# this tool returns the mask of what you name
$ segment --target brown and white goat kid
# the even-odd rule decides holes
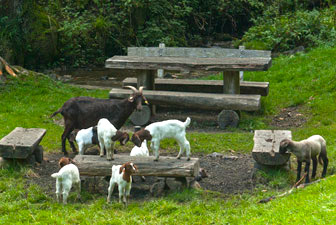
[[[279,152],[281,153],[290,152],[294,154],[297,158],[297,165],[298,163],[297,172],[297,181],[300,179],[301,173],[302,162],[306,162],[305,171],[307,173],[305,182],[309,184],[309,170],[311,159],[313,163],[312,178],[315,178],[316,174],[317,164],[317,156],[320,163],[323,167],[322,177],[326,176],[327,167],[328,165],[328,161],[326,147],[326,141],[322,136],[318,135],[314,135],[306,139],[298,142],[287,139],[282,140],[280,143],[280,147]],[[323,159],[323,164],[322,162]]]
[[[62,168],[62,167],[71,163],[76,165],[76,164],[71,158],[65,157],[61,157],[58,163],[59,167]]]
[[[58,203],[60,200],[61,194],[62,192],[63,198],[63,204],[67,204],[67,199],[73,183],[74,184],[78,187],[77,188],[78,193],[77,198],[80,198],[81,186],[79,171],[76,165],[75,165],[70,162],[74,162],[70,159],[65,157],[60,159],[59,164],[61,168],[58,173],[54,173],[50,176],[57,179],[56,180],[56,195]]]
[[[109,185],[108,192],[107,202],[109,203],[111,199],[111,196],[113,192],[115,184],[119,185],[118,186],[119,194],[119,204],[122,201],[127,205],[129,201],[130,192],[131,188],[132,180],[132,174],[134,174],[137,170],[137,166],[132,163],[128,162],[122,165],[113,165],[112,168],[112,174]]]
[[[103,157],[104,155],[104,149],[105,147],[106,151],[107,160],[113,160],[113,151],[114,143],[115,141],[119,141],[121,145],[125,145],[128,141],[129,137],[128,133],[119,131],[105,118],[103,118],[98,121],[97,129],[98,139],[100,147],[100,156]]]
[[[154,151],[155,157],[154,161],[158,161],[159,157],[159,148],[161,140],[167,138],[173,138],[179,143],[180,149],[177,159],[181,159],[180,158],[186,148],[186,154],[187,160],[190,160],[190,144],[186,137],[186,127],[188,127],[190,123],[191,119],[188,117],[184,123],[178,120],[169,120],[158,122],[153,123],[147,126],[143,129],[134,133],[131,140],[136,146],[140,147],[144,140],[151,141],[151,147]]]

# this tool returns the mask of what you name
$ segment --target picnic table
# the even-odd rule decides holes
[[[260,109],[261,97],[259,94],[240,94],[240,82],[239,71],[266,71],[271,65],[271,58],[270,51],[247,50],[235,49],[205,48],[159,48],[155,47],[149,48],[128,48],[128,56],[115,56],[106,60],[105,67],[117,70],[137,70],[137,86],[144,86],[146,90],[144,94],[150,102],[155,102],[155,104],[166,104],[183,107],[187,107],[204,109],[237,110],[255,111]],[[223,94],[215,93],[210,94],[206,93],[195,92],[189,93],[181,91],[156,91],[154,79],[158,69],[162,69],[166,71],[171,71],[190,72],[194,71],[201,72],[223,72]],[[110,93],[110,98],[125,98],[131,92],[118,89],[112,89]]]

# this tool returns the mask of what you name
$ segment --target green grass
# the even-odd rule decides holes
[[[232,196],[225,196],[217,192],[186,190],[181,193],[172,193],[165,197],[143,202],[132,201],[127,209],[117,203],[105,204],[106,196],[96,195],[83,191],[83,203],[76,202],[74,192],[69,196],[69,204],[65,206],[55,203],[54,198],[47,195],[40,187],[28,184],[26,174],[29,173],[29,168],[16,165],[10,165],[0,171],[0,224],[28,224],[32,223],[49,224],[240,224],[331,224],[335,221],[336,177],[329,175],[335,171],[336,147],[336,71],[335,62],[336,48],[318,48],[307,53],[288,57],[282,56],[273,60],[273,64],[269,71],[244,73],[245,80],[270,82],[269,96],[263,98],[261,112],[251,113],[243,113],[240,128],[220,133],[188,133],[188,138],[191,144],[192,153],[207,154],[213,152],[226,152],[233,150],[239,153],[249,153],[253,146],[253,129],[270,129],[269,120],[283,108],[297,106],[309,120],[303,127],[291,129],[295,140],[302,139],[314,134],[321,134],[327,141],[330,163],[327,179],[282,198],[276,199],[266,204],[257,204],[260,199],[278,194],[289,188],[295,179],[295,171],[290,173],[279,170],[271,170],[257,174],[259,182],[254,191]],[[0,84],[0,137],[4,136],[17,126],[47,128],[47,133],[42,142],[47,152],[60,151],[60,138],[63,128],[53,123],[49,115],[60,107],[68,98],[81,95],[106,98],[108,91],[89,91],[69,86],[32,73],[30,76],[24,76],[19,79],[11,79],[4,84]],[[177,153],[177,145],[171,140],[162,141],[161,147]],[[122,150],[130,150],[133,144],[129,143]],[[207,79],[222,79],[217,74]]]

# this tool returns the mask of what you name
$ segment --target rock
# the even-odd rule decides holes
[[[190,188],[198,190],[202,188],[201,187],[199,183],[195,180],[193,180],[192,182],[191,180],[190,187]]]
[[[5,159],[1,157],[0,158],[0,168],[4,168],[8,163],[9,162]]]
[[[211,157],[215,157],[213,158],[219,157],[223,157],[223,154],[215,152],[212,153],[207,156]]]
[[[160,180],[156,182],[150,187],[150,192],[152,196],[157,197],[162,196],[166,188],[166,184],[165,184],[164,180]]]
[[[175,179],[176,178],[167,178],[165,184],[166,182],[166,184],[169,189],[169,190],[176,191],[180,191],[184,188],[182,187],[186,187],[185,183],[184,185],[183,182],[180,181]]]

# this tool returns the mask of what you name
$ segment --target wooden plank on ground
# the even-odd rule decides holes
[[[11,158],[24,159],[28,157],[35,149],[39,144],[46,132],[46,129],[38,128],[28,128],[16,127],[14,130],[0,140],[0,156],[6,158]]]
[[[170,157],[160,156],[159,161],[154,161],[154,156],[144,157],[132,157],[127,155],[115,154],[114,156],[115,160],[109,161],[104,157],[97,156],[93,155],[77,155],[74,160],[79,169],[80,175],[89,176],[111,176],[111,171],[112,165],[120,165],[127,162],[133,162],[138,168],[138,172],[134,175],[149,176],[172,177],[193,177],[197,175],[199,170],[199,158],[191,158],[188,162],[184,156],[182,159],[177,159],[174,157]]]
[[[165,79],[155,78],[155,89],[165,91],[178,91],[191,92],[214,93],[223,93],[223,80],[206,80],[184,79]],[[269,91],[269,82],[260,82],[244,81],[240,81],[240,94],[254,94],[263,96],[267,96]],[[123,86],[132,86],[136,87],[137,83],[137,78],[127,78],[123,80]]]
[[[195,93],[191,92],[183,92],[161,91],[144,90],[143,93],[145,97],[146,97],[150,104],[161,105],[172,105],[176,107],[191,108],[205,109],[216,110],[224,110],[222,109],[233,110],[256,111],[260,109],[261,101],[261,95],[246,95],[224,94]],[[115,88],[110,91],[109,98],[124,99],[130,96],[132,90],[121,89],[117,89]]]
[[[114,56],[114,57],[107,59],[105,63],[105,68],[118,69],[132,69],[155,70],[160,69],[177,71],[245,71],[254,71],[267,70],[271,65],[271,58],[254,57],[252,58],[207,58],[163,57],[148,57],[126,56]]]
[[[283,165],[287,163],[290,157],[290,153],[280,154],[279,151],[280,142],[285,138],[292,139],[291,131],[287,130],[255,130],[254,137],[254,146],[252,151],[252,155],[255,161],[263,165],[269,165],[274,166],[279,165]]]

